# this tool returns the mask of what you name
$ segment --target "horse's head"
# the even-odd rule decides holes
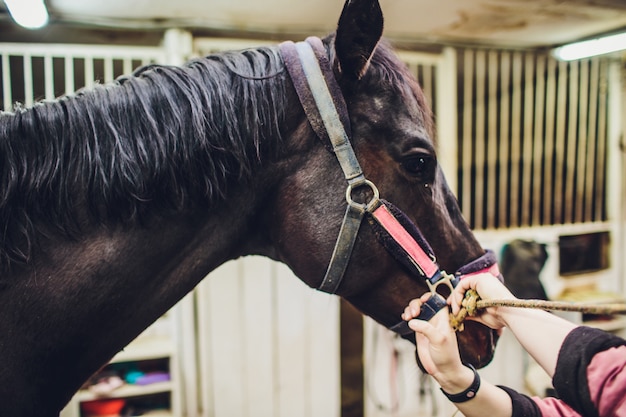
[[[442,270],[453,272],[485,254],[463,219],[454,196],[448,187],[437,160],[433,125],[429,108],[416,81],[384,42],[380,42],[383,23],[382,14],[377,0],[348,1],[342,13],[336,34],[324,40],[326,55],[347,109],[352,146],[365,177],[379,190],[381,198],[391,203],[417,227],[432,249]],[[316,288],[321,286],[338,237],[346,207],[346,177],[328,143],[322,144],[310,128],[317,123],[300,116],[301,123],[295,130],[295,144],[304,155],[297,164],[298,168],[283,180],[272,209],[274,215],[284,220],[272,226],[271,239],[276,250],[275,257],[285,262],[309,285]],[[350,258],[338,288],[331,290],[345,298],[363,312],[389,328],[398,323],[400,315],[408,301],[428,291],[425,280],[412,274],[382,246],[371,213],[365,213],[365,221],[347,220],[345,228],[358,228],[352,253],[337,255]],[[473,321],[458,337],[463,360],[482,367],[492,359],[496,336],[491,330]],[[359,184],[347,195],[365,206],[374,198],[374,186]],[[304,81],[291,75],[297,90]]]

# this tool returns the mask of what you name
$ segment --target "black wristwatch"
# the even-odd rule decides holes
[[[478,390],[480,386],[480,377],[478,373],[474,367],[470,364],[463,364],[472,370],[474,374],[474,379],[471,385],[467,389],[462,392],[455,394],[450,394],[446,392],[441,388],[440,389],[445,396],[453,403],[461,403],[470,400],[475,397]]]

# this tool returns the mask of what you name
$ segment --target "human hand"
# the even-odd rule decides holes
[[[429,321],[415,319],[420,313],[421,305],[429,299],[430,292],[418,299],[413,299],[405,309],[402,318],[407,321],[410,328],[415,331],[417,350],[418,355],[425,370],[439,381],[442,386],[460,372],[466,372],[467,368],[461,362],[456,335],[449,323],[448,309],[442,309]]]
[[[448,302],[451,306],[452,314],[456,315],[461,308],[466,291],[472,289],[476,291],[482,300],[505,299],[516,299],[516,297],[502,284],[499,279],[489,273],[482,273],[461,279],[459,283],[449,297]],[[478,321],[494,329],[500,329],[506,326],[506,324],[500,313],[504,307],[490,307],[485,309],[480,310],[477,316],[466,318]]]

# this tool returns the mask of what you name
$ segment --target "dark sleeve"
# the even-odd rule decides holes
[[[554,376],[552,381],[558,396],[580,414],[589,417],[598,417],[598,412],[596,406],[591,399],[587,377],[587,368],[595,354],[617,346],[626,345],[626,340],[606,332],[588,327],[580,326],[571,331],[565,339],[559,353]]]
[[[537,405],[531,398],[512,389],[504,386],[497,386],[506,392],[511,398],[512,402],[512,417],[541,417],[542,415]]]

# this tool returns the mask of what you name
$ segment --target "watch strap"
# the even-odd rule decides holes
[[[471,385],[465,390],[459,393],[455,394],[450,394],[446,392],[441,388],[440,389],[445,396],[453,403],[460,403],[468,401],[475,397],[480,386],[480,377],[478,373],[474,367],[470,364],[463,364],[472,370],[474,374],[474,379]]]

